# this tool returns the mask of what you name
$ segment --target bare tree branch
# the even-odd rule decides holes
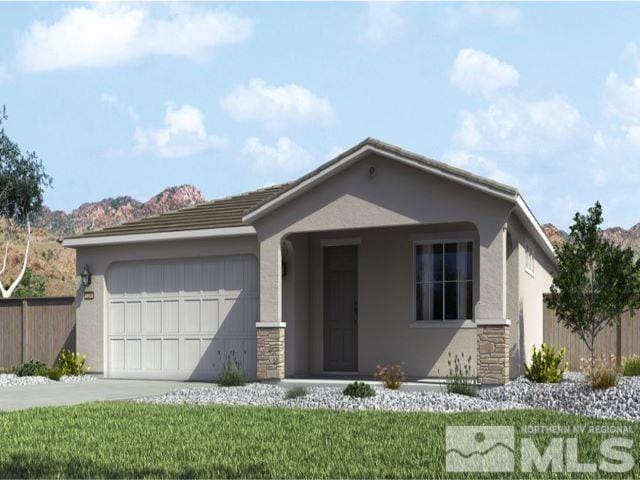
[[[29,216],[27,214],[26,221],[27,234],[26,238],[27,240],[22,269],[19,274],[11,285],[6,289],[4,287],[0,281],[0,292],[3,298],[10,298],[14,291],[20,283],[23,277],[27,267],[28,257],[30,246],[31,233]]]

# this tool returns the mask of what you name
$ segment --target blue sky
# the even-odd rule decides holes
[[[637,26],[640,4],[568,3],[462,3],[232,3],[162,4],[0,3],[0,103],[6,104],[9,116],[7,131],[22,147],[38,152],[55,181],[45,200],[51,208],[69,210],[86,201],[125,194],[144,200],[171,184],[193,183],[210,199],[293,179],[369,135],[518,187],[542,223],[550,221],[566,229],[575,210],[584,210],[596,200],[603,202],[606,224],[629,227],[640,221],[640,38]]]

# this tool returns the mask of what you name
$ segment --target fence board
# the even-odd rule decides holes
[[[596,339],[594,347],[596,358],[600,358],[601,354],[607,357],[611,355],[617,356],[618,351],[623,358],[634,355],[640,355],[640,317],[636,315],[635,318],[626,313],[622,318],[620,324],[620,335],[615,325],[603,329]],[[567,347],[567,358],[570,370],[580,370],[581,358],[589,358],[590,354],[580,337],[562,326],[557,320],[554,312],[545,306],[543,317],[543,335],[545,343],[552,345],[557,348]]]
[[[0,300],[0,367],[5,368],[13,366],[30,359],[36,359],[51,365],[55,362],[61,350],[65,348],[75,351],[75,306],[73,297],[45,297],[37,298]]]

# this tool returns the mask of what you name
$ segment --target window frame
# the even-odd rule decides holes
[[[477,297],[476,293],[478,273],[477,262],[477,240],[471,236],[462,236],[460,237],[454,237],[414,239],[411,243],[411,252],[412,314],[410,325],[412,327],[432,327],[449,328],[468,327],[475,326],[475,304]],[[472,265],[472,274],[471,278],[472,288],[472,307],[471,318],[446,319],[443,314],[442,320],[434,319],[417,319],[417,301],[416,297],[417,291],[417,256],[416,251],[418,246],[441,244],[443,245],[449,243],[471,243]]]
[[[534,249],[532,245],[527,241],[524,245],[524,271],[530,275],[530,276],[535,278],[535,260]]]

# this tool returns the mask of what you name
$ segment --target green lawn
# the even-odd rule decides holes
[[[36,409],[0,414],[0,477],[249,477],[253,478],[330,477],[366,478],[447,477],[444,467],[444,430],[446,425],[570,425],[618,424],[635,426],[635,423],[598,421],[544,411],[519,411],[492,413],[468,413],[452,415],[420,413],[344,412],[213,406],[164,406],[121,403],[94,403],[80,406]],[[579,436],[584,461],[600,458],[598,437],[593,435]],[[639,477],[640,468],[633,471],[619,477]],[[635,437],[634,456],[640,459],[640,447]],[[540,478],[545,476],[537,472],[533,477]],[[494,473],[485,478],[497,478]]]

